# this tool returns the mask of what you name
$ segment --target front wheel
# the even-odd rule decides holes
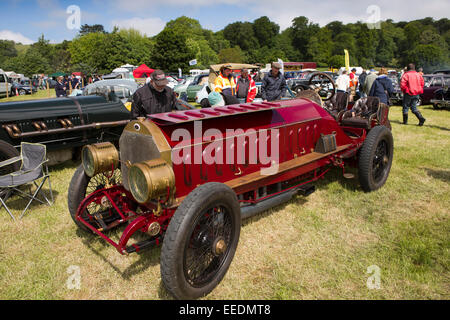
[[[69,185],[68,194],[68,205],[70,216],[78,227],[85,231],[90,232],[92,231],[82,223],[76,219],[76,216],[78,208],[81,203],[87,196],[96,191],[105,188],[108,184],[108,180],[114,184],[121,183],[121,174],[119,170],[115,170],[113,176],[109,178],[103,174],[98,174],[91,178],[86,174],[82,165],[80,165],[76,170]],[[92,202],[83,213],[83,219],[90,221],[89,217],[100,213],[105,210],[98,203]],[[108,172],[109,175],[112,172]]]
[[[359,163],[359,179],[362,189],[366,192],[375,191],[384,185],[388,177],[392,164],[394,147],[392,133],[386,126],[375,126],[368,134],[366,139],[364,142],[360,152]]]
[[[171,220],[165,235],[161,252],[161,277],[166,288],[176,299],[194,299],[202,297],[208,294],[218,285],[225,275],[230,265],[235,253],[239,239],[241,223],[240,206],[234,191],[224,184],[212,182],[204,184],[190,193],[177,209]]]

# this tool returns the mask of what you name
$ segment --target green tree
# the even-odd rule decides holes
[[[42,56],[36,48],[29,48],[27,51],[20,54],[16,57],[7,60],[4,65],[5,69],[13,70],[17,73],[21,73],[29,77],[30,77],[34,74],[45,73],[50,73],[51,69],[47,59]]]
[[[52,72],[57,71],[67,72],[66,73],[70,72],[72,67],[71,62],[71,57],[70,53],[69,48],[70,41],[64,40],[61,44],[56,44],[53,48],[53,53],[50,59],[50,65]],[[80,71],[78,70],[72,70],[75,71]]]
[[[190,18],[185,16],[182,16],[174,20],[172,20],[167,23],[165,28],[173,30],[176,34],[183,34],[187,38],[204,39],[203,33],[203,29],[201,25],[198,20]]]
[[[14,41],[6,40],[0,40],[0,64],[3,64],[6,60],[17,56],[18,54],[17,50],[16,50]]]
[[[253,49],[258,48],[259,44],[258,40],[255,36],[252,23],[248,22],[236,22],[226,26],[223,31],[224,38],[230,41],[231,46],[239,46],[243,51],[247,51]]]
[[[75,38],[69,45],[69,51],[71,55],[71,64],[78,64],[83,63],[96,72],[107,72],[108,57],[106,51],[106,46],[108,42],[108,35],[101,33],[89,33],[85,35]]]
[[[307,50],[307,59],[315,61],[321,64],[327,64],[332,54],[333,43],[331,35],[332,34],[330,30],[326,28],[321,28],[316,34],[311,37],[308,43]]]
[[[409,59],[418,66],[422,66],[425,72],[430,72],[441,66],[443,64],[448,63],[448,53],[444,52],[442,48],[436,45],[432,44],[420,44],[412,50],[409,56]]]
[[[309,58],[307,51],[308,49],[309,42],[312,36],[316,34],[320,29],[319,25],[311,22],[305,16],[301,16],[293,19],[292,30],[292,37],[293,35],[292,43],[294,47],[298,52],[299,58],[306,60]]]
[[[104,28],[103,25],[98,24],[92,25],[85,24],[81,26],[79,33],[80,36],[86,35],[90,33],[106,33]]]
[[[207,40],[203,39],[196,41],[192,39],[187,39],[187,45],[189,49],[193,52],[198,64],[197,67],[201,69],[208,68],[210,64],[217,64],[219,59],[217,54],[211,48]]]
[[[244,62],[245,57],[241,49],[237,46],[234,46],[236,47],[223,49],[218,53],[219,63],[240,63]]]
[[[358,23],[357,26],[359,30],[356,34],[356,51],[352,53],[355,55],[359,62],[359,64],[365,68],[369,67],[375,63],[376,55],[376,50],[378,43],[378,38],[375,30],[369,30],[366,24],[362,23]]]
[[[345,66],[345,59],[344,55],[335,55],[331,57],[330,57],[328,61],[328,65],[331,67],[335,68],[339,68]]]
[[[177,71],[180,67],[185,74],[189,69],[189,61],[195,58],[195,53],[188,48],[186,38],[183,34],[178,34],[170,29],[165,29],[156,36],[154,48],[151,59],[154,67],[161,69],[167,72],[172,71]]]
[[[279,33],[280,29],[279,25],[274,22],[270,21],[270,20],[266,15],[257,19],[253,23],[253,28],[254,34],[259,43],[259,46],[262,47],[267,46],[265,47],[271,48],[275,45],[275,38]]]

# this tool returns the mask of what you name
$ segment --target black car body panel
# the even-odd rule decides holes
[[[74,97],[4,103],[0,104],[0,139],[16,147],[22,142],[42,143],[46,145],[49,150],[54,150],[72,148],[99,141],[117,141],[123,129],[130,116],[122,101],[108,102],[104,97],[98,96]],[[108,123],[108,125],[93,126],[99,123]],[[119,125],[115,125],[110,122],[124,122]],[[93,128],[87,128],[90,124]]]

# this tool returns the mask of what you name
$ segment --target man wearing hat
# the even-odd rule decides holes
[[[272,65],[272,70],[264,77],[261,88],[262,97],[263,101],[269,101],[280,100],[285,94],[287,89],[286,80],[284,76],[280,71],[281,67],[280,63],[274,62]]]
[[[223,65],[220,70],[220,75],[215,79],[214,84],[214,91],[222,94],[226,104],[238,103],[238,100],[236,103],[236,84],[234,78],[232,74],[232,65]]]
[[[134,94],[131,109],[131,119],[134,119],[138,117],[144,117],[148,114],[151,114],[169,112],[176,108],[177,99],[173,90],[167,86],[168,82],[164,73],[162,70],[155,70],[150,77],[150,82],[137,90]]]

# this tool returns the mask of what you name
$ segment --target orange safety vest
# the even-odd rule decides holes
[[[225,95],[230,95],[235,96],[236,94],[236,84],[233,77],[231,75],[229,79],[222,76],[224,75],[220,74],[216,79],[214,83],[215,85],[215,89],[213,89],[217,92],[222,93]]]

